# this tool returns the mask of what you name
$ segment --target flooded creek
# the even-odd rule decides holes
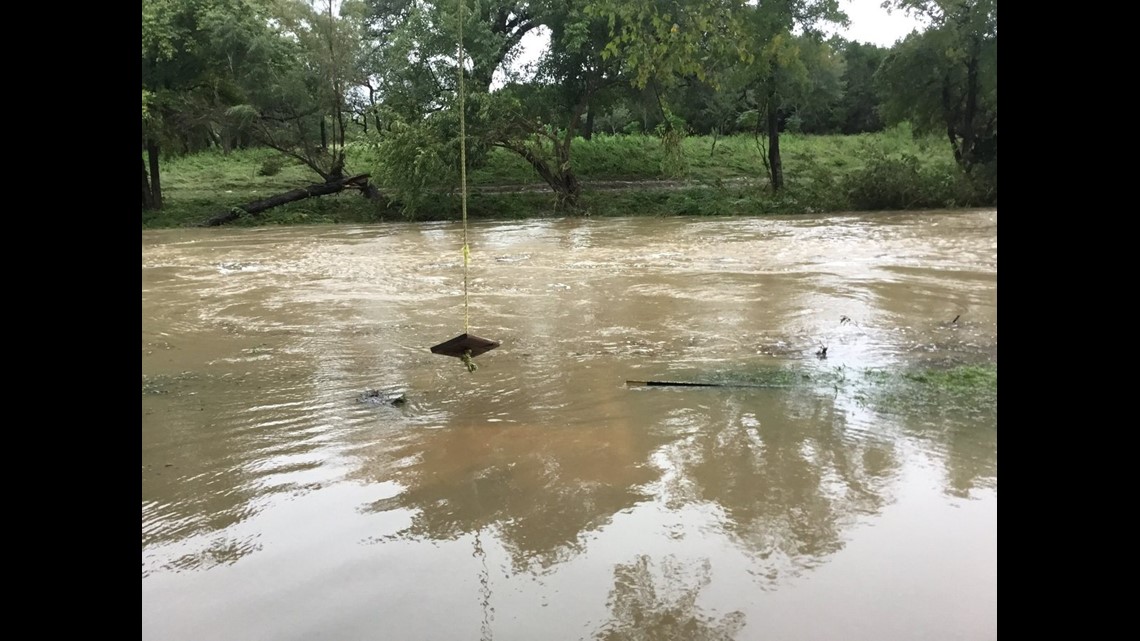
[[[995,639],[997,615],[997,395],[939,387],[942,373],[997,372],[997,212],[975,211],[726,219],[673,218],[563,219],[476,223],[470,227],[470,331],[502,345],[478,358],[475,373],[428,348],[464,331],[462,228],[452,223],[144,231],[142,241],[142,628],[144,640],[473,639],[749,639],[826,640]],[[629,386],[627,380],[746,382],[756,386],[694,388]]]

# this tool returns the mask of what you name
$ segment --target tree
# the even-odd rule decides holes
[[[603,58],[599,51],[609,35],[605,23],[586,14],[583,3],[568,2],[563,6],[547,14],[546,25],[551,29],[551,44],[549,54],[540,65],[539,79],[555,90],[553,117],[544,122],[527,113],[517,95],[518,89],[500,92],[487,103],[496,106],[499,112],[483,118],[488,125],[483,134],[488,144],[512,151],[524,158],[555,193],[557,208],[578,209],[581,187],[572,165],[571,154],[572,143],[583,127],[583,116],[589,111],[596,96],[620,80],[620,61]],[[561,126],[557,128],[552,124],[556,118]]]
[[[723,73],[741,83],[751,95],[753,104],[765,114],[765,128],[769,142],[766,164],[773,190],[782,187],[783,177],[779,145],[779,119],[789,97],[787,87],[796,77],[790,64],[799,58],[798,40],[791,35],[796,28],[809,38],[818,38],[817,26],[823,22],[846,22],[846,16],[838,8],[838,0],[768,0],[754,4],[741,0],[593,0],[590,11],[608,19],[611,35],[604,55],[622,57],[636,86],[659,85],[671,88],[688,77],[718,85]],[[675,127],[668,125],[664,131],[676,141]]]
[[[337,10],[331,0],[143,0],[143,141],[151,166],[143,166],[143,209],[161,207],[159,160],[161,147],[180,144],[183,153],[213,145],[227,153],[235,143],[252,140],[299,160],[321,177],[322,183],[250,203],[216,215],[204,224],[219,224],[237,217],[303,198],[354,189],[371,198],[379,196],[365,174],[347,176],[345,125],[349,94],[363,83],[361,69],[364,6],[358,1],[348,0]]]
[[[143,210],[162,208],[160,157],[162,141],[176,138],[173,104],[181,93],[193,90],[205,72],[195,37],[199,13],[205,10],[205,3],[174,0],[144,0],[142,7],[142,147],[147,156],[142,172]]]
[[[247,87],[264,85],[272,69],[280,62],[281,42],[268,26],[267,6],[256,0],[144,0],[142,7],[142,136],[149,163],[149,178],[144,164],[143,189],[151,194],[143,199],[143,209],[162,207],[160,161],[164,149],[186,153],[214,145],[228,150],[240,124],[230,117],[229,110],[246,99]]]
[[[364,56],[364,4],[352,1],[342,2],[337,10],[332,0],[277,0],[274,5],[273,23],[279,55],[276,64],[255,82],[245,83],[245,102],[228,109],[228,115],[254,134],[260,142],[301,162],[318,174],[325,183],[338,183],[346,177],[346,117],[350,109],[348,96],[367,82],[361,67]]]
[[[459,102],[459,5],[457,0],[366,0],[369,44],[367,90],[375,101],[372,112],[376,122],[375,147],[380,159],[374,168],[379,178],[401,204],[406,215],[413,215],[421,202],[433,192],[454,187],[458,183],[459,151],[458,106]],[[506,0],[477,3],[464,0],[463,30],[465,115],[469,126],[467,162],[470,166],[478,163],[487,150],[479,131],[479,113],[487,108],[487,95],[495,73],[511,55],[524,34],[537,27],[542,4],[525,0]]]
[[[686,165],[681,145],[689,127],[685,120],[670,108],[666,97],[671,90],[692,80],[715,85],[718,71],[741,60],[750,60],[752,56],[740,35],[744,32],[742,16],[747,3],[743,0],[590,0],[586,12],[607,21],[610,39],[602,51],[603,59],[620,59],[633,86],[638,89],[651,89],[660,117],[660,123],[654,131],[661,137],[666,172],[676,174],[683,173]]]
[[[468,128],[469,165],[475,165],[490,147],[500,147],[522,156],[555,194],[557,208],[579,209],[580,185],[572,167],[571,148],[596,97],[617,82],[621,61],[605,59],[598,53],[607,38],[606,24],[586,14],[581,0],[562,2],[503,2],[480,5],[463,22],[464,112]],[[453,183],[458,152],[457,112],[459,101],[457,50],[458,40],[457,3],[374,3],[373,33],[379,36],[377,57],[392,63],[377,74],[384,124],[378,133],[378,150],[383,159],[377,171],[392,186],[407,210],[413,211],[427,193]],[[491,77],[511,56],[522,34],[542,24],[551,30],[551,47],[538,67],[537,79],[529,84],[511,83],[490,92]]]
[[[155,95],[143,88],[142,93],[142,149],[146,151],[151,165],[150,176],[148,174],[147,161],[140,158],[142,165],[142,196],[141,205],[143,211],[162,208],[161,189],[159,183],[158,150],[156,146],[152,149],[147,129],[154,130],[155,126],[150,103]],[[153,184],[150,178],[151,174],[154,178]]]
[[[368,19],[369,32],[379,54],[401,51],[409,55],[402,60],[384,55],[386,62],[397,68],[403,68],[409,59],[428,74],[420,80],[432,79],[437,87],[442,89],[450,85],[448,68],[454,69],[455,60],[449,55],[456,51],[458,0],[364,0],[369,8]],[[526,34],[541,25],[547,10],[544,0],[490,0],[479,2],[465,0],[464,49],[472,63],[469,89],[473,92],[489,92],[495,73],[517,51],[517,47]],[[387,70],[377,67],[378,73],[385,74]]]
[[[884,94],[883,113],[888,122],[910,121],[916,133],[945,132],[958,165],[969,175],[980,166],[989,166],[996,182],[997,136],[997,41],[996,0],[893,0],[883,5],[924,15],[931,24],[923,33],[913,33],[891,51],[876,75],[876,82]]]
[[[840,49],[845,63],[845,68],[842,79],[844,90],[839,109],[839,132],[849,135],[883,130],[884,124],[879,109],[879,93],[875,90],[874,76],[887,54],[887,49],[875,45],[856,42],[843,42]]]
[[[843,57],[833,46],[831,42],[812,37],[799,37],[800,55],[806,77],[798,93],[789,97],[790,113],[785,128],[796,133],[815,134],[833,133],[838,131],[844,93],[844,74],[846,66]]]
[[[671,87],[686,78],[693,76],[703,81],[709,81],[717,71],[739,59],[750,59],[748,46],[739,39],[744,32],[743,13],[747,7],[746,0],[592,0],[587,6],[587,14],[606,20],[610,38],[603,51],[604,58],[620,58],[631,74],[630,79],[634,86],[641,88],[651,85]]]
[[[836,0],[771,0],[758,4],[750,13],[749,30],[760,53],[752,64],[751,96],[757,110],[765,115],[765,128],[768,142],[765,166],[773,192],[782,189],[784,182],[779,134],[781,118],[796,101],[812,90],[806,60],[810,60],[810,53],[820,53],[815,45],[821,37],[818,27],[825,22],[846,24],[846,15],[840,11]],[[799,29],[803,35],[797,37],[792,35],[793,29]],[[825,56],[816,59],[821,62],[829,59]]]

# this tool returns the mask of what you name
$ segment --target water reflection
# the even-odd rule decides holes
[[[992,422],[939,423],[938,414],[912,412],[905,420],[848,397],[814,390],[683,391],[625,391],[646,421],[557,428],[528,425],[486,425],[406,432],[354,450],[362,462],[352,478],[370,483],[386,483],[401,489],[363,507],[366,512],[410,514],[406,527],[371,537],[373,543],[396,540],[453,540],[470,533],[494,531],[510,556],[515,571],[548,569],[585,552],[592,533],[603,533],[616,515],[653,502],[678,513],[691,505],[716,514],[715,527],[750,557],[757,582],[771,587],[820,564],[844,548],[846,530],[892,503],[903,460],[917,450],[951,466],[946,491],[963,497],[975,489],[992,487],[996,476],[996,447],[975,447],[979,442],[991,444]],[[925,421],[941,427],[915,428]]]
[[[961,498],[969,498],[975,491],[996,489],[997,479],[997,437],[996,418],[993,407],[974,408],[926,409],[905,413],[901,424],[906,426],[907,434],[928,451],[944,470],[944,491],[949,495]]]
[[[593,635],[595,639],[607,641],[647,641],[665,639],[683,639],[691,641],[728,641],[736,638],[745,625],[745,615],[738,610],[718,617],[707,613],[698,603],[701,591],[711,583],[712,569],[709,560],[687,564],[670,555],[656,564],[648,555],[640,555],[632,562],[614,567],[614,583],[607,602],[613,618]]]
[[[841,548],[841,530],[858,515],[875,514],[889,498],[885,494],[898,467],[892,445],[867,439],[845,440],[845,415],[828,399],[771,393],[760,403],[733,399],[731,416],[722,429],[700,434],[686,448],[685,474],[690,477],[698,499],[719,503],[727,515],[725,527],[759,559],[768,560],[777,555],[808,567]],[[767,577],[775,581],[777,572],[772,566]]]
[[[642,487],[656,476],[651,466],[645,464],[657,441],[630,428],[612,425],[576,427],[572,429],[486,426],[428,431],[393,448],[386,445],[358,453],[367,457],[360,471],[372,482],[395,482],[407,489],[399,494],[366,506],[371,511],[409,510],[415,513],[409,526],[394,536],[446,540],[494,526],[517,569],[548,567],[582,552],[584,535],[605,526],[611,516],[651,497]]]

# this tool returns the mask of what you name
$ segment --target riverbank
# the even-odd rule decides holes
[[[573,149],[575,168],[582,184],[582,214],[591,216],[760,215],[896,209],[960,208],[996,205],[996,189],[960,175],[944,140],[912,137],[906,128],[857,136],[781,136],[785,189],[772,193],[763,164],[763,147],[752,136],[694,136],[684,140],[683,166],[667,168],[659,140],[649,136],[596,136],[590,140],[577,140]],[[229,152],[204,152],[163,162],[164,209],[142,213],[143,229],[193,226],[228,209],[313,183],[318,178],[308,169],[267,148]],[[366,200],[356,191],[306,199],[232,222],[236,226],[330,223],[360,223],[396,220],[458,220],[461,214],[458,189],[431,194],[412,212],[390,204]],[[504,150],[495,148],[469,178],[468,216],[473,219],[515,219],[562,215],[554,209],[554,195],[523,159]],[[351,148],[349,167],[354,172],[367,172],[379,162],[364,144]]]

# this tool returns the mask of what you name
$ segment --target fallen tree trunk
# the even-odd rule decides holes
[[[318,183],[231,208],[229,211],[217,214],[199,225],[203,227],[218,226],[237,219],[244,215],[256,215],[267,210],[278,206],[312,197],[338,193],[347,188],[359,189],[365,197],[372,198],[379,197],[379,193],[369,182],[370,174],[361,174],[354,176],[324,183]]]

